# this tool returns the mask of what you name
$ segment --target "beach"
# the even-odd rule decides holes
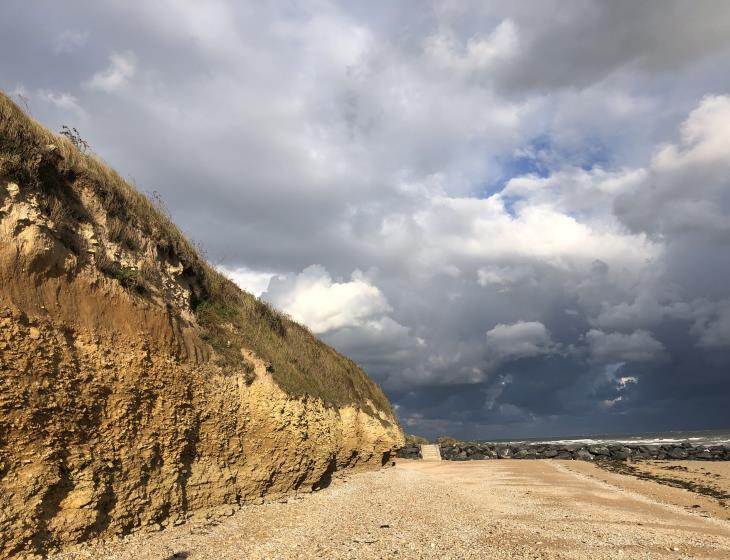
[[[730,510],[722,499],[606,470],[588,462],[543,460],[539,461],[510,460],[461,462],[398,460],[396,466],[334,480],[327,489],[270,503],[247,505],[239,509],[209,514],[163,531],[133,534],[114,542],[92,544],[51,557],[57,560],[78,560],[87,558],[171,560],[176,558],[203,559],[375,558],[504,559],[715,558],[730,559]],[[673,465],[688,468],[665,471],[698,480],[723,491],[730,491],[730,471],[726,463],[675,461],[671,463],[647,462],[641,469],[658,473]]]

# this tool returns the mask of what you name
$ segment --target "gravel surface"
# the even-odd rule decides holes
[[[227,519],[192,522],[160,532],[129,536],[115,543],[98,544],[55,556],[56,560],[101,559],[150,559],[159,560],[335,558],[469,559],[474,558],[511,559],[573,558],[578,559],[730,558],[730,521],[699,515],[572,469],[569,461],[501,461],[445,462],[399,461],[396,467],[352,476],[349,480],[335,481],[329,488],[310,495],[290,498],[287,502],[245,506]]]

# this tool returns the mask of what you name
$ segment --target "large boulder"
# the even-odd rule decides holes
[[[668,456],[673,459],[687,459],[688,455],[687,451],[681,447],[673,447],[668,452]]]
[[[610,455],[610,452],[608,447],[604,446],[592,446],[588,448],[588,450],[591,454],[601,456],[606,456]]]
[[[503,459],[511,458],[512,454],[510,448],[506,447],[499,447],[496,452],[498,457],[498,458]]]
[[[594,460],[594,456],[586,449],[579,449],[573,453],[573,457],[577,460],[592,461]]]

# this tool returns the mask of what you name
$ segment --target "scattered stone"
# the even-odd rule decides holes
[[[235,514],[235,509],[232,507],[223,507],[225,508],[221,508],[220,513],[221,516],[229,517]]]

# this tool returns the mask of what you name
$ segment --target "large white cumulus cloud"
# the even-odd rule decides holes
[[[368,281],[359,271],[355,271],[349,281],[335,282],[322,266],[312,265],[293,277],[276,278],[271,281],[264,297],[297,320],[308,326],[317,334],[345,327],[360,326],[370,319],[381,316],[391,310],[382,292]]]

